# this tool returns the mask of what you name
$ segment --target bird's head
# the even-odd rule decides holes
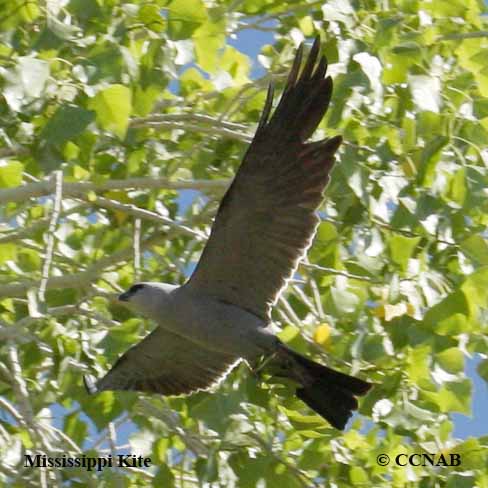
[[[149,318],[159,318],[170,302],[171,298],[171,294],[178,286],[161,283],[144,282],[135,284],[126,291],[118,296],[118,300],[129,307],[134,309]]]

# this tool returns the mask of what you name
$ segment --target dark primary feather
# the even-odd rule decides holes
[[[334,162],[334,154],[342,141],[340,137],[309,143],[305,143],[315,130],[326,112],[332,93],[332,80],[325,76],[327,65],[325,57],[319,57],[319,39],[316,39],[301,72],[303,44],[298,50],[282,96],[272,116],[273,85],[269,88],[265,106],[254,138],[232,183],[222,201],[213,225],[211,235],[195,271],[186,285],[243,308],[266,320],[273,304],[311,242],[318,222],[317,211]]]
[[[93,386],[85,379],[85,383],[90,393],[107,390],[131,390],[170,395],[186,394],[199,390],[204,390],[221,380],[239,359],[233,356],[208,350],[196,343],[158,327],[151,333],[121,356],[109,372]]]

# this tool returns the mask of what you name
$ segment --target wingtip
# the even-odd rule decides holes
[[[316,36],[308,56],[307,60],[300,77],[301,80],[308,80],[312,77],[318,56],[319,56],[320,46],[320,36]]]
[[[302,42],[299,46],[296,53],[287,81],[284,92],[285,93],[293,87],[297,81],[300,68],[302,61],[303,54],[304,48],[304,43]]]
[[[343,142],[343,138],[342,135],[336,135],[328,140],[328,145],[331,149],[332,147],[332,152],[335,152]]]
[[[88,375],[83,375],[83,380],[85,388],[88,394],[92,395],[97,393],[99,391],[98,390],[92,376]]]
[[[320,57],[320,61],[312,75],[311,78],[315,80],[319,80],[323,79],[327,71],[328,65],[328,61],[326,56],[322,54]]]
[[[257,132],[259,132],[266,124],[268,122],[269,116],[271,112],[274,95],[274,82],[271,80],[270,84],[269,84],[264,107],[258,125]]]

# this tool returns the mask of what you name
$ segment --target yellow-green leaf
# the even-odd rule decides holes
[[[19,161],[13,160],[8,161],[10,162],[4,162],[0,161],[0,187],[14,187],[19,186],[22,182],[22,177],[23,165]]]
[[[131,91],[125,86],[118,84],[114,84],[99,92],[91,101],[90,106],[96,113],[97,123],[104,129],[117,135],[120,139],[124,139],[129,123],[129,119],[132,109],[132,104]]]
[[[450,373],[454,374],[460,372],[464,370],[464,357],[462,352],[458,348],[452,347],[454,348],[449,348],[437,354],[436,354],[435,358],[442,368]]]

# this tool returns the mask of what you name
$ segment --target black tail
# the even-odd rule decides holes
[[[343,430],[352,413],[358,406],[356,396],[361,396],[366,394],[373,385],[369,382],[342,373],[310,360],[287,348],[288,352],[293,356],[293,359],[305,369],[311,381],[309,385],[297,388],[296,395],[312,409],[328,421],[334,427],[338,429]]]

